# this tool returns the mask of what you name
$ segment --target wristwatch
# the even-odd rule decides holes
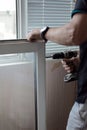
[[[45,27],[40,30],[41,37],[46,43],[47,41],[47,40],[45,36],[47,32],[49,29],[48,25],[47,27]]]

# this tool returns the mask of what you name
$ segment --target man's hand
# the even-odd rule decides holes
[[[80,61],[79,60],[79,56],[75,57],[74,57],[70,59],[63,59],[61,62],[65,70],[69,73],[73,72],[78,70],[79,63]]]
[[[27,36],[27,40],[30,42],[43,41],[42,37],[41,39],[40,29],[35,29],[31,31]]]

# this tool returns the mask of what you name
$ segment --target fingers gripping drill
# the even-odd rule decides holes
[[[77,51],[70,51],[66,52],[62,52],[56,53],[51,56],[45,57],[47,58],[60,59],[64,59],[64,58],[68,59],[74,57],[78,56],[77,55]],[[64,82],[70,82],[76,80],[77,80],[77,72],[75,70],[71,73],[69,73],[64,76]]]

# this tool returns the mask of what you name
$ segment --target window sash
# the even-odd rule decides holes
[[[46,93],[46,83],[45,74],[46,70],[45,65],[46,67],[45,62],[45,47],[44,43],[41,44],[37,43],[33,43],[35,44],[30,43],[25,40],[21,39],[23,40],[4,40],[0,41],[0,55],[5,54],[24,53],[28,52],[29,53],[33,52],[35,55],[35,57],[34,62],[35,60],[34,66],[35,64],[34,70],[35,74],[34,72],[35,83],[34,81],[35,89],[35,102],[36,100],[35,107],[36,116],[35,121],[35,125],[37,130],[46,130],[46,95],[45,97]]]

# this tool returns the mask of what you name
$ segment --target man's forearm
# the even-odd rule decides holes
[[[63,26],[59,28],[50,28],[46,34],[46,38],[51,41],[64,45],[72,45],[70,46],[75,45],[79,45],[85,42],[86,40],[87,42],[87,14],[77,14],[74,16],[73,17],[69,23],[64,26]]]
[[[54,42],[64,45],[74,45],[72,38],[73,40],[73,29],[71,25],[69,24],[71,23],[68,24],[64,26],[59,28],[55,28],[54,26],[54,28],[50,28],[46,34],[45,36],[46,38],[47,39]]]
[[[58,28],[59,27],[54,28],[53,26],[53,28],[49,28],[45,34],[44,37],[47,40],[49,40],[53,42],[58,43],[62,45],[72,46],[73,45],[79,45],[85,42],[86,40],[87,42],[87,14],[78,14],[74,15],[70,22],[63,26]],[[36,29],[34,30],[33,30],[29,33],[27,38],[30,42],[39,40],[43,40],[43,37],[41,37],[41,33],[40,29]]]

